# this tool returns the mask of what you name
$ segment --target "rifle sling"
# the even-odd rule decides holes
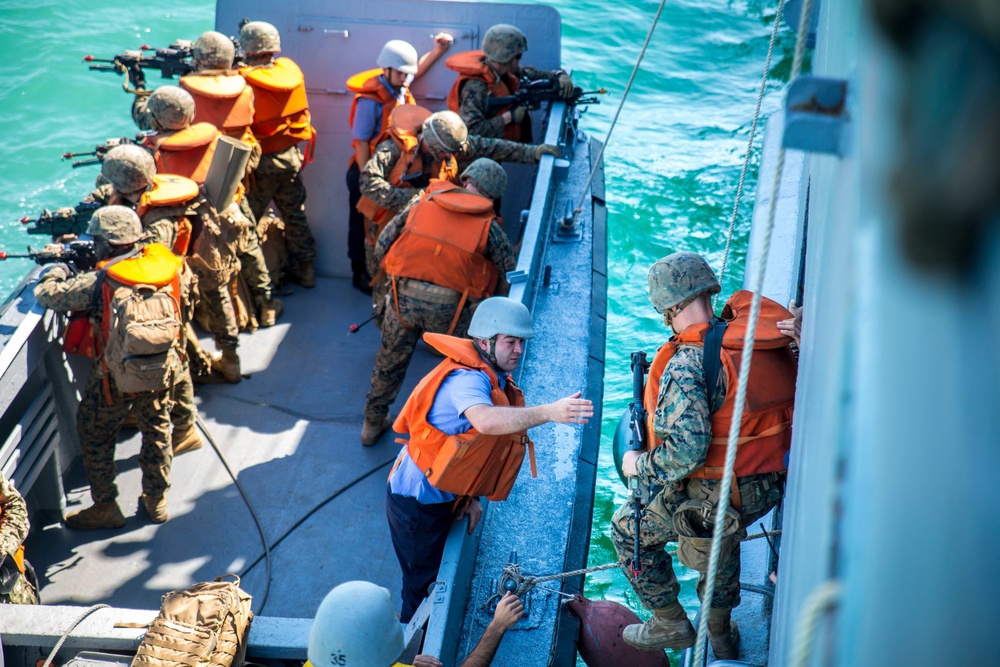
[[[714,412],[713,405],[717,390],[718,379],[721,368],[721,350],[723,338],[729,321],[714,317],[711,326],[705,336],[703,348],[703,367],[705,376],[708,404],[710,413]]]

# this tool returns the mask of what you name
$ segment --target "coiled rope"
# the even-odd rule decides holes
[[[721,285],[724,281],[728,265],[732,240],[734,235],[738,212],[751,157],[754,140],[760,114],[775,45],[777,40],[778,30],[783,10],[784,0],[779,0],[777,8],[767,54],[763,70],[754,116],[751,126],[745,154],[727,234],[723,260],[718,278]],[[714,307],[719,294],[715,294],[712,300]]]
[[[708,630],[708,612],[714,595],[715,581],[718,571],[723,532],[733,478],[741,420],[735,417],[730,424],[723,476],[720,487],[706,584],[701,602],[696,648],[694,654],[699,662],[705,653]],[[785,150],[782,146],[778,151],[767,218],[761,246],[761,257],[751,290],[753,294],[748,326],[743,341],[743,355],[733,415],[742,415],[745,405],[749,375],[753,358],[753,345],[760,308],[761,296],[775,219],[778,196],[785,160]],[[800,73],[805,53],[806,41],[813,2],[809,0],[804,0],[801,11],[790,78],[794,80]]]
[[[597,172],[601,168],[603,154],[612,134],[641,64],[667,1],[661,0],[660,4],[646,37],[627,84],[608,131],[602,144],[587,182],[582,192],[581,197],[573,212],[574,217],[580,213]]]

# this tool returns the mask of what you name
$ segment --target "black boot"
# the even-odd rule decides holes
[[[352,284],[354,288],[367,295],[372,295],[372,289],[370,285],[371,277],[368,272],[363,261],[352,261]]]

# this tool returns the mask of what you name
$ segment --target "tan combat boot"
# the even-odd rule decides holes
[[[125,525],[126,521],[116,501],[97,503],[88,508],[71,513],[65,517],[65,525],[70,528],[82,530],[103,529],[113,529],[120,528]]]
[[[393,422],[388,415],[378,422],[371,422],[366,417],[361,434],[361,441],[364,446],[374,446],[378,442],[381,435],[387,431]]]
[[[260,314],[258,319],[258,323],[261,328],[273,327],[278,317],[283,313],[283,304],[281,300],[277,298],[272,298],[271,300],[261,305],[259,310]]]
[[[141,501],[152,522],[158,524],[165,522],[168,518],[165,495],[153,496],[145,494],[141,494]]]
[[[635,624],[627,626],[623,631],[623,638],[626,643],[635,648],[648,651],[661,650],[668,648],[680,650],[694,645],[697,635],[683,608],[679,602],[675,601],[667,607],[655,610],[652,617],[645,624]]]
[[[313,262],[310,260],[299,262],[291,272],[291,276],[294,281],[307,288],[311,288],[315,287],[315,271]]]
[[[172,435],[172,448],[174,456],[190,451],[196,450],[202,448],[203,442],[200,434],[196,426],[193,423],[189,428],[182,431],[175,429]]]
[[[212,356],[212,370],[221,374],[226,381],[233,384],[238,383],[242,380],[240,369],[240,360],[235,349],[226,349]]]
[[[739,651],[738,647],[740,638],[739,630],[737,624],[731,620],[731,608],[710,608],[709,613],[708,632],[713,651],[717,660],[737,660],[739,656]]]

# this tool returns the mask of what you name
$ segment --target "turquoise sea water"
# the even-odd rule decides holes
[[[645,276],[650,263],[677,249],[701,252],[719,269],[770,35],[775,3],[716,0],[669,0],[605,156],[609,213],[609,306],[602,448],[590,557],[591,564],[607,563],[615,558],[607,527],[613,510],[624,500],[624,490],[614,471],[609,446],[615,424],[630,398],[629,354],[643,348],[651,355],[668,334],[646,298]],[[29,240],[16,220],[43,209],[74,204],[91,189],[97,167],[73,169],[59,158],[67,150],[88,150],[109,137],[134,135],[135,128],[128,114],[129,97],[120,90],[119,76],[89,72],[80,59],[89,53],[99,56],[146,43],[162,46],[179,37],[192,38],[214,25],[214,3],[201,0],[180,0],[156,5],[125,0],[99,2],[0,0],[0,32],[8,55],[0,64],[0,191],[0,249],[22,251]],[[592,0],[547,2],[563,13],[563,62],[575,70],[577,83],[587,89],[605,86],[612,94],[586,113],[583,129],[603,139],[659,2],[647,0],[616,4]],[[740,213],[724,295],[741,285],[760,134]],[[779,38],[762,115],[780,106],[780,89],[789,69],[794,38],[785,27]],[[587,580],[588,596],[622,601],[643,613],[621,572],[596,573]],[[6,294],[18,283],[27,265],[11,260],[0,266],[0,292]],[[683,603],[690,609],[697,607],[693,574],[680,572]]]

